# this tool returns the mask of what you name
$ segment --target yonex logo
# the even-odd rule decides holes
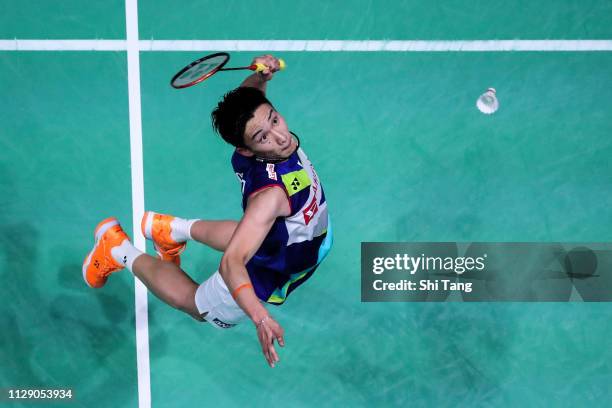
[[[124,256],[123,259],[123,263],[126,264],[127,264],[127,256]]]
[[[297,177],[294,177],[293,182],[292,180],[291,185],[293,189],[293,190],[297,190],[299,188],[300,184],[300,183]]]
[[[94,264],[95,268],[99,269],[100,265],[99,261],[96,259],[94,262]]]
[[[281,175],[282,180],[287,191],[290,196],[295,194],[306,189],[311,185],[311,181],[306,171],[302,169]]]
[[[227,323],[222,321],[217,318],[214,318],[213,321],[215,324],[222,328],[230,328],[236,325],[237,324],[233,324]]]

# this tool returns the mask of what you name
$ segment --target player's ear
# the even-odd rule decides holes
[[[241,147],[237,147],[236,150],[239,154],[244,155],[242,156],[250,157],[254,156],[254,153],[250,150],[247,148]]]

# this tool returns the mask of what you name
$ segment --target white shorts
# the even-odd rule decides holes
[[[217,329],[227,329],[233,327],[248,317],[232,297],[223,279],[217,270],[212,276],[201,284],[196,291],[195,300],[196,306],[200,314],[207,313],[204,319]]]

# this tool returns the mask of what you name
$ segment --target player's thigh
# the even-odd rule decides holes
[[[216,221],[203,220],[191,226],[191,234],[192,238],[214,249],[224,252],[228,245],[239,222],[230,220]]]

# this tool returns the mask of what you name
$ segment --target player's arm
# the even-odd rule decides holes
[[[274,72],[280,71],[280,63],[278,59],[270,55],[263,55],[265,56],[258,57],[253,60],[251,64],[263,63],[268,69],[261,72],[256,72],[252,74],[243,81],[240,87],[253,87],[261,90],[265,95],[266,91],[267,82],[272,79]]]
[[[249,198],[245,212],[234,233],[222,258],[219,271],[229,290],[235,297],[237,303],[255,324],[259,340],[265,357],[272,368],[279,359],[274,347],[275,338],[280,346],[284,346],[283,329],[269,314],[265,307],[261,304],[255,293],[245,266],[261,245],[277,217],[290,215],[290,208],[286,194],[282,188],[270,187],[253,194]]]

